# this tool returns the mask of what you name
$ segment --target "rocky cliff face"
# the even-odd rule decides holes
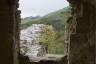
[[[43,29],[45,25],[43,24],[31,24],[33,25],[24,30],[21,30],[20,42],[20,46],[21,54],[22,54],[29,57],[31,61],[33,58],[33,61],[35,57],[41,56],[45,55],[46,51],[43,45],[40,44],[38,39],[36,38],[39,37],[41,35],[42,27]]]

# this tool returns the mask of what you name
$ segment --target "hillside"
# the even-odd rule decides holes
[[[64,8],[59,10],[48,14],[44,16],[40,17],[41,16],[33,17],[28,17],[21,19],[21,29],[25,29],[31,25],[37,23],[38,24],[39,23],[43,24],[41,23],[46,24],[50,24],[56,27],[56,29],[58,29],[64,26],[64,25],[66,21],[69,16],[70,12],[70,7],[66,7]],[[59,26],[57,28],[57,23]]]
[[[63,54],[64,52],[64,28],[66,27],[64,27],[68,18],[70,14],[70,9],[72,8],[68,7],[66,7],[57,11],[53,12],[41,17],[39,16],[35,17],[31,17],[23,18],[21,21],[21,29],[25,29],[32,25],[33,24],[43,24],[52,25],[54,28],[55,33],[56,31],[55,42],[55,46],[54,44],[55,48],[55,54]]]

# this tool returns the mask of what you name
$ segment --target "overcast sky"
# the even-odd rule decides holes
[[[69,5],[69,3],[65,0],[20,0],[19,4],[20,2],[20,8],[18,8],[22,11],[21,16],[22,18],[30,16],[40,16],[38,15],[42,16],[49,13],[54,11],[57,10],[58,10],[65,7]]]

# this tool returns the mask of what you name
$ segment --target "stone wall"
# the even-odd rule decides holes
[[[15,39],[14,48],[14,64],[18,64],[19,62],[19,57],[18,56],[20,55],[18,55],[20,52],[20,23],[21,19],[20,15],[21,11],[17,10],[15,14],[16,21],[15,19],[16,23],[15,21],[15,31],[14,29],[15,34],[15,38],[14,41]]]
[[[79,0],[67,0],[69,1],[72,8],[72,11],[71,16],[67,22],[68,24],[68,32],[70,36],[69,39],[70,41],[68,45],[69,45],[68,48],[69,46],[69,50],[68,54],[69,52],[68,59],[69,60],[68,64],[95,64],[96,59],[95,61],[96,56],[95,58],[96,54],[95,55],[96,51],[95,53],[96,49],[95,51],[96,43],[95,45],[96,41],[96,8],[95,4],[94,5],[92,1],[91,3],[92,0],[90,0],[90,3],[88,0],[87,1]],[[95,3],[96,3],[95,1],[94,1]]]
[[[16,53],[17,55],[15,48],[14,47],[16,42],[15,41],[15,33],[16,35],[15,29],[16,25],[15,27],[16,23],[15,25],[16,20],[15,15],[17,8],[17,4],[18,6],[17,1],[19,0],[0,0],[0,22],[1,20],[0,27],[0,64],[14,64],[14,60],[18,60],[16,58]]]

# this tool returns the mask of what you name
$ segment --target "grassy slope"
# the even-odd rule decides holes
[[[39,23],[43,24],[41,23],[46,24],[53,25],[54,29],[55,27],[56,32],[56,36],[55,45],[56,43],[55,48],[56,48],[55,51],[56,54],[63,54],[64,52],[63,53],[64,49],[64,26],[70,14],[70,7],[66,7],[64,8],[59,10],[48,14],[42,17],[39,17],[34,19],[30,17],[23,19],[22,18],[21,25],[21,29],[24,29],[35,23]]]
[[[60,20],[62,21],[58,23],[64,23],[64,25],[66,21],[68,16],[69,16],[70,9],[69,11],[69,8],[71,7],[66,7],[64,8],[59,10],[48,14],[44,16],[40,17],[34,19],[30,17],[22,19],[21,22],[21,29],[24,29],[28,27],[34,23],[48,23],[49,21],[49,25],[52,21],[57,22],[53,20]],[[48,22],[46,20],[47,18]]]

